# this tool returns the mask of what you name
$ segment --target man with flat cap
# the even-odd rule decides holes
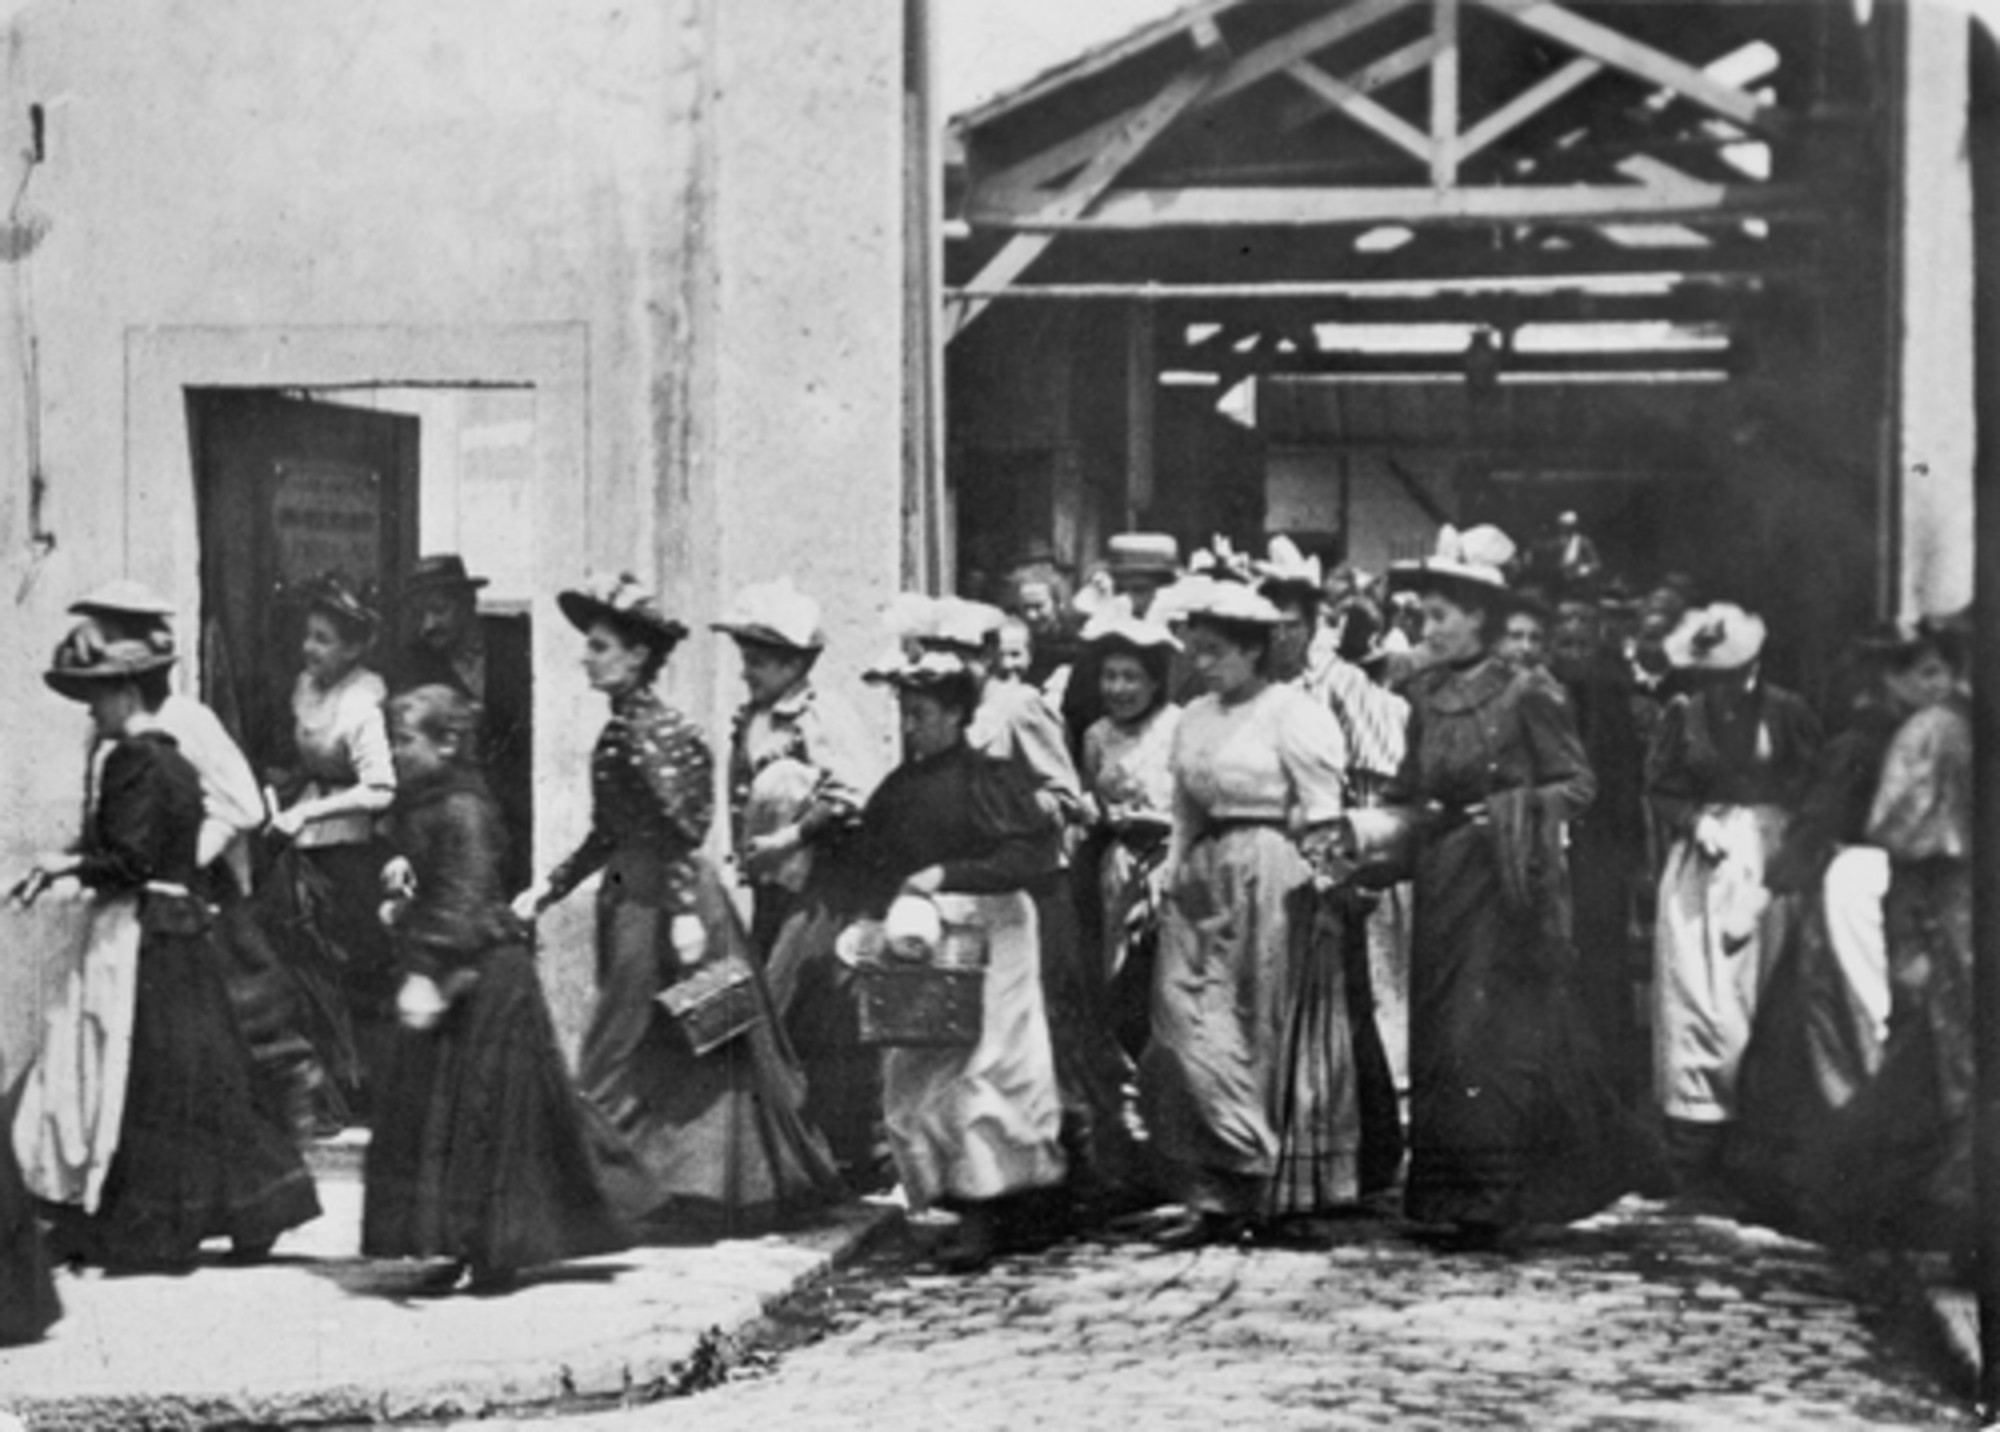
[[[510,894],[527,887],[532,877],[532,678],[526,624],[507,622],[490,628],[480,620],[477,594],[489,579],[470,574],[459,553],[438,553],[421,557],[405,577],[402,589],[405,643],[388,666],[388,684],[391,695],[432,684],[449,687],[477,701],[482,711],[479,755],[506,826],[508,844],[501,870]]]

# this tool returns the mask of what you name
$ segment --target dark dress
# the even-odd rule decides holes
[[[0,1098],[0,1347],[37,1340],[61,1315],[38,1220],[10,1138],[3,1133],[12,1128],[18,1090]]]
[[[755,987],[766,1017],[745,1035],[701,1056],[654,997],[683,974],[670,937],[675,915],[694,913],[706,928],[710,962],[735,952],[751,959],[748,939],[722,886],[698,851],[713,814],[713,765],[708,746],[693,725],[643,687],[617,696],[592,758],[593,827],[581,847],[549,877],[550,900],[559,899],[592,873],[603,873],[597,893],[598,1002],[582,1044],[579,1078],[584,1093],[616,1133],[616,1144],[600,1149],[604,1181],[620,1214],[630,1220],[696,1223],[710,1229],[743,1230],[825,1205],[845,1193],[824,1140],[803,1118],[804,1080],[759,975]]]
[[[571,1086],[523,930],[504,902],[504,836],[497,807],[478,773],[451,768],[417,784],[400,786],[389,829],[390,844],[414,869],[415,895],[402,909],[393,932],[399,967],[457,991],[441,1021],[429,1030],[398,1029],[378,1099],[366,1165],[362,1252],[374,1256],[451,1257],[491,1274],[617,1249],[629,1244],[592,1169],[580,1100]]]
[[[1562,840],[1564,824],[1589,806],[1596,786],[1564,701],[1553,683],[1539,673],[1517,672],[1491,658],[1425,669],[1410,683],[1411,723],[1404,767],[1390,787],[1390,802],[1415,820],[1411,1027],[1411,1162],[1406,1193],[1407,1213],[1417,1223],[1452,1223],[1472,1233],[1577,1219],[1607,1205],[1650,1173],[1651,1151],[1617,1102],[1580,1004]]]
[[[985,756],[962,743],[934,756],[903,762],[874,791],[842,863],[847,909],[880,916],[908,876],[934,865],[943,872],[935,898],[945,921],[983,927],[989,942],[979,1043],[973,1048],[893,1048],[885,1054],[883,1079],[884,1121],[902,1184],[917,1208],[944,1201],[978,1203],[1056,1186],[1068,1171],[1059,1139],[1062,1113],[1043,984],[1046,967],[1036,948],[1044,934],[1033,892],[1058,860],[1058,823],[1018,764]]]
[[[169,737],[150,732],[120,739],[105,761],[98,804],[77,877],[98,896],[139,895],[141,935],[127,1097],[99,1209],[69,1230],[83,1256],[115,1266],[184,1266],[192,1263],[204,1238],[227,1235],[240,1247],[259,1247],[321,1212],[312,1179],[285,1132],[253,1099],[251,1055],[231,1011],[207,907],[184,892],[196,876],[196,850],[203,809],[199,779]]]
[[[1845,1243],[1930,1247],[1970,1254],[1980,1229],[1973,1177],[1974,1051],[1972,728],[1966,711],[1951,703],[1918,712],[1902,726],[1891,745],[1869,823],[1870,839],[1890,853],[1891,877],[1884,913],[1891,980],[1891,1010],[1880,1070],[1834,1117],[1829,1137],[1807,1159],[1811,1221],[1824,1238]]]

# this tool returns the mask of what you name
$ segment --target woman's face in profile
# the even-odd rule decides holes
[[[301,648],[302,662],[305,670],[315,683],[323,687],[334,685],[360,662],[365,643],[347,640],[334,619],[322,612],[309,612],[306,618]]]
[[[644,644],[630,641],[619,631],[607,623],[595,623],[586,632],[583,666],[588,680],[593,689],[612,695],[621,694],[636,687],[650,652]]]
[[[1479,655],[1485,650],[1484,615],[1480,610],[1460,605],[1442,593],[1432,592],[1422,598],[1424,643],[1438,660],[1448,663],[1464,661]]]

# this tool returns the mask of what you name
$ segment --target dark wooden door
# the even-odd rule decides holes
[[[298,585],[332,573],[361,591],[383,615],[382,641],[393,641],[399,582],[414,561],[417,544],[419,420],[414,416],[356,408],[258,389],[200,389],[187,393],[200,528],[204,697],[222,715],[260,771],[288,761],[291,732],[289,693],[300,667],[301,613],[288,596]]]

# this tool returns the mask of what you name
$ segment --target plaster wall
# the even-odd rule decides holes
[[[1898,611],[1907,616],[1958,610],[1972,598],[1974,554],[1972,513],[1975,451],[1972,275],[1974,271],[1969,137],[1968,6],[1940,1],[1907,6],[1908,41],[1902,194],[1902,332],[1899,452],[1901,511]]]
[[[519,534],[536,571],[538,866],[565,852],[588,825],[587,749],[602,719],[553,596],[588,569],[632,569],[653,582],[698,633],[666,677],[666,694],[710,725],[734,698],[706,631],[729,587],[811,559],[800,578],[843,612],[868,608],[898,570],[899,273],[895,233],[899,35],[770,0],[576,0],[554,7],[531,0],[356,0],[337,6],[242,0],[129,0],[115,9],[40,2],[15,9],[0,34],[0,188],[15,193],[31,143],[27,105],[42,106],[44,146],[0,250],[0,725],[0,874],[75,838],[85,723],[38,681],[75,594],[120,574],[142,579],[176,600],[187,637],[199,608],[199,554],[183,397],[185,387],[515,382],[535,388],[533,524]],[[0,914],[0,1061],[18,1068],[41,1003],[33,952],[74,933],[74,910]],[[589,997],[588,898],[576,897],[543,935],[558,1020],[573,1037]],[[46,480],[38,544],[29,497],[32,472]],[[769,222],[781,195],[808,217],[801,226]],[[797,147],[784,176],[746,174]]]

